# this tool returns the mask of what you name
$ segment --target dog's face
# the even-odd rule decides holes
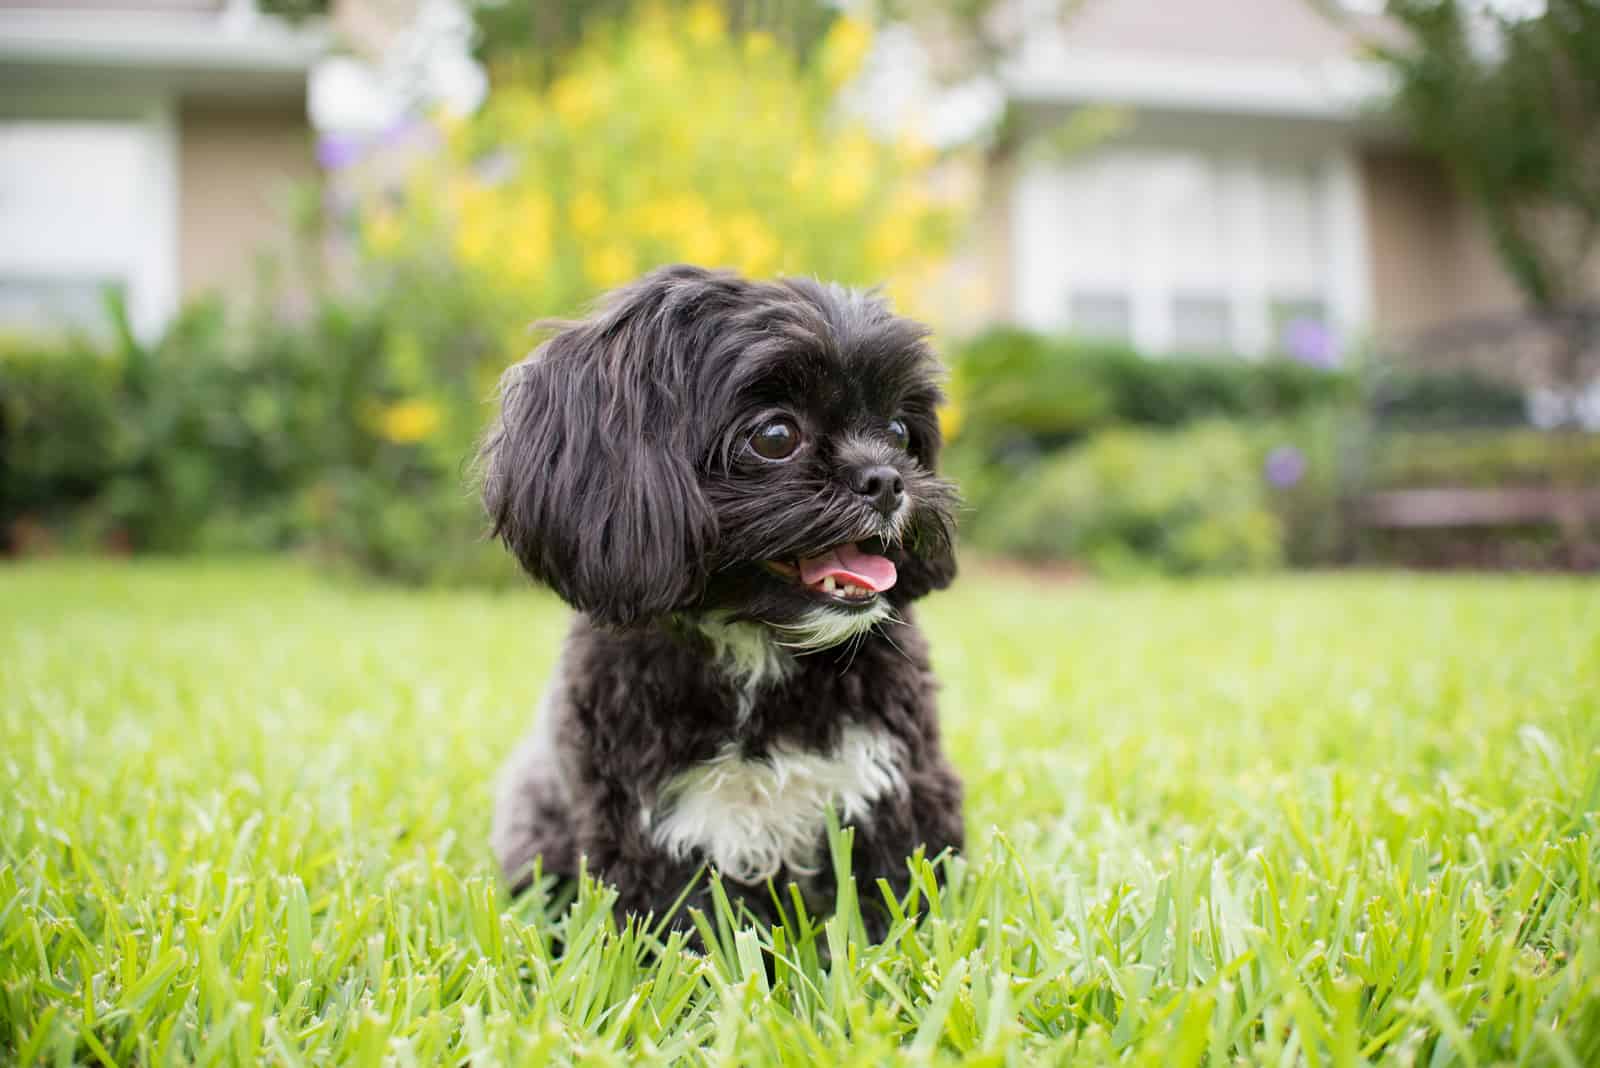
[[[934,473],[939,449],[937,364],[918,325],[892,315],[876,297],[807,281],[757,283],[688,266],[659,270],[616,294],[596,317],[562,330],[502,380],[502,412],[484,445],[484,496],[495,530],[530,573],[601,623],[624,625],[676,613],[763,623],[794,648],[821,648],[847,639],[953,577],[954,490]]]

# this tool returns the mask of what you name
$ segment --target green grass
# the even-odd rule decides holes
[[[928,603],[951,753],[967,779],[970,851],[941,895],[922,866],[909,920],[877,947],[860,941],[850,908],[825,926],[722,932],[706,957],[611,928],[604,892],[589,888],[569,915],[548,916],[540,899],[508,900],[485,845],[493,772],[526,724],[564,628],[560,606],[538,594],[409,593],[344,586],[290,566],[62,563],[0,570],[0,1063],[629,1063],[650,1058],[793,1065],[966,1059],[976,1063],[1120,1059],[1158,1065],[1252,1063],[1598,1064],[1600,1052],[1600,586],[1575,581],[1329,577],[1108,589],[975,576]]]

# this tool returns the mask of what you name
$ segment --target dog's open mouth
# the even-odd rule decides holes
[[[789,561],[764,561],[768,570],[835,602],[863,604],[873,601],[882,593],[893,587],[897,579],[896,565],[883,554],[885,548],[881,539],[874,538],[865,541],[841,544],[816,555]]]

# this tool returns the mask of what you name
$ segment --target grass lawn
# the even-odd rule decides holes
[[[921,925],[902,924],[878,947],[857,940],[850,910],[824,927],[734,932],[705,957],[610,929],[604,894],[589,889],[570,914],[549,914],[541,900],[510,901],[494,875],[486,840],[493,772],[528,720],[563,631],[563,609],[541,594],[412,593],[347,586],[286,564],[59,563],[0,571],[0,1062],[626,1063],[653,1058],[792,1065],[889,1061],[1227,1063],[1600,1064],[1600,584],[1555,580],[1322,577],[1110,589],[974,575],[924,608],[942,677],[948,746],[968,782],[969,852],[943,896],[913,895]]]

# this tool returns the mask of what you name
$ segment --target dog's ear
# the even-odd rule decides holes
[[[930,592],[948,587],[958,574],[953,537],[932,546],[911,546],[904,562],[899,565],[897,585],[907,599],[920,598]]]
[[[667,613],[694,601],[705,582],[705,560],[715,533],[715,518],[702,493],[696,471],[684,342],[660,307],[659,283],[626,289],[599,317],[564,329],[501,378],[501,411],[482,448],[483,498],[494,530],[528,573],[600,623],[621,626]]]
[[[936,408],[944,400],[939,390],[931,388],[915,400],[904,415],[914,443],[913,450],[923,473],[912,480],[910,488],[919,505],[905,539],[905,557],[899,565],[897,586],[908,600],[950,586],[957,574],[955,516],[960,504],[959,494],[953,484],[936,475],[943,442]]]

